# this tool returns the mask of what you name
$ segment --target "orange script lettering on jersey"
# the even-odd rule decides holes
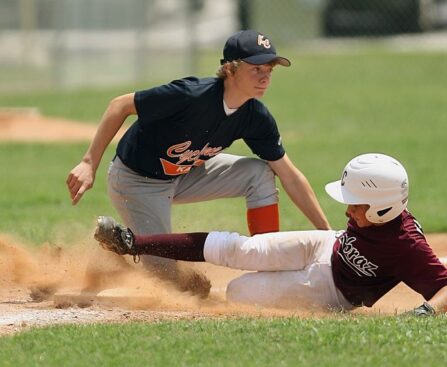
[[[167,149],[167,155],[174,158],[178,157],[177,165],[185,162],[194,162],[200,159],[201,156],[212,157],[218,154],[224,148],[220,147],[210,147],[208,142],[202,149],[198,150],[188,150],[192,142],[191,141],[187,141],[182,143],[178,144],[172,146]]]
[[[193,166],[198,167],[206,161],[199,157],[212,157],[218,154],[222,151],[223,147],[209,147],[209,142],[201,150],[188,150],[191,144],[191,140],[171,146],[167,150],[167,154],[169,157],[178,158],[177,162],[173,163],[161,158],[160,159],[161,164],[166,175],[175,176],[188,173]],[[188,164],[180,164],[186,162]]]

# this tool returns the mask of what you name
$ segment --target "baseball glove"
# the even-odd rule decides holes
[[[436,314],[436,312],[435,310],[429,303],[425,302],[423,304],[418,307],[417,307],[412,310],[405,313],[405,315],[412,316],[432,316]]]

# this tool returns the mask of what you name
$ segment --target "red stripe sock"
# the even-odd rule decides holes
[[[278,204],[273,204],[266,206],[257,208],[249,209],[247,211],[247,222],[250,234],[252,235],[271,232],[278,232],[280,227],[279,222],[279,209]]]

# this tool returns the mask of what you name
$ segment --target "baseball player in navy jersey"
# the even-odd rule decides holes
[[[234,302],[272,307],[291,308],[302,305],[349,310],[362,306],[370,307],[400,282],[404,282],[409,287],[423,296],[426,302],[410,311],[411,315],[427,315],[447,311],[447,269],[429,246],[420,225],[407,209],[409,183],[407,174],[402,164],[393,158],[382,154],[370,153],[357,156],[349,162],[343,171],[341,180],[326,185],[326,191],[332,198],[347,205],[346,214],[349,218],[346,231],[320,230],[270,233],[248,237],[236,233],[220,232],[140,236],[121,226],[109,217],[99,217],[95,237],[103,247],[116,253],[134,255],[149,254],[191,261],[204,261],[233,268],[253,271],[231,281],[227,288],[227,300]]]
[[[275,120],[268,110],[259,100],[269,87],[273,68],[278,65],[290,66],[289,60],[276,54],[275,48],[267,36],[252,30],[245,30],[235,34],[226,41],[217,78],[204,78],[188,77],[157,87],[120,96],[111,101],[103,116],[94,139],[80,163],[72,169],[66,181],[73,204],[77,203],[86,191],[93,186],[96,171],[106,148],[128,116],[137,114],[137,119],[120,140],[113,160],[108,171],[108,192],[115,207],[126,225],[136,234],[171,233],[171,205],[203,201],[221,198],[244,197],[246,201],[248,229],[251,235],[279,230],[278,195],[275,180],[276,174],[288,195],[317,229],[330,229],[329,224],[306,177],[294,165],[285,152]],[[234,141],[242,139],[259,158],[237,156],[223,153]],[[142,261],[149,266],[160,263],[163,269],[169,269],[175,272],[175,262],[145,256]]]

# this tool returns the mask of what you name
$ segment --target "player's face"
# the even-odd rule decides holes
[[[364,227],[368,227],[374,225],[373,223],[369,221],[366,217],[366,212],[369,208],[369,205],[365,205],[361,204],[363,205],[348,205],[347,208],[346,212],[346,216],[354,220],[360,228]]]
[[[254,65],[242,62],[234,74],[234,78],[235,84],[241,92],[242,92],[249,98],[261,98],[269,86],[273,69],[272,65],[268,64],[258,65]]]

